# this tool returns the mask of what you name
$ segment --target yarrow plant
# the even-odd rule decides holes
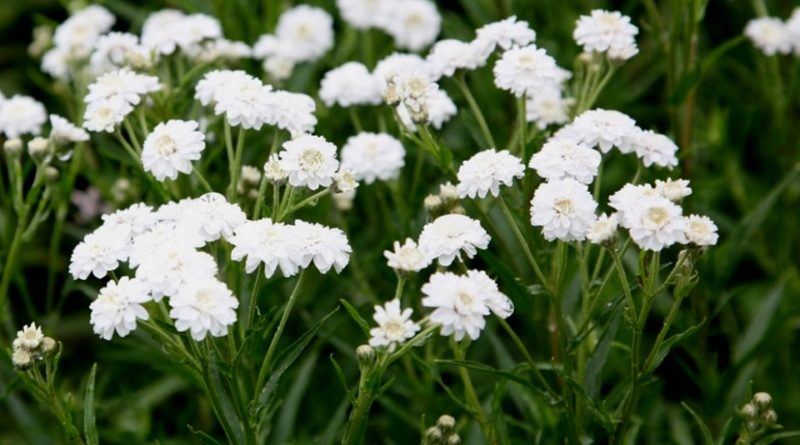
[[[457,444],[462,443],[632,443],[661,436],[644,432],[673,406],[652,411],[661,366],[680,342],[701,330],[685,304],[705,274],[708,255],[742,255],[743,246],[726,244],[733,223],[705,203],[714,183],[691,173],[693,138],[684,125],[692,124],[697,85],[707,69],[695,62],[697,46],[685,51],[685,72],[668,69],[669,109],[654,111],[633,105],[641,91],[613,99],[609,85],[643,76],[652,45],[674,50],[657,5],[648,3],[646,24],[658,34],[656,44],[640,44],[640,18],[611,10],[584,10],[562,21],[573,26],[556,34],[497,3],[498,21],[484,20],[486,6],[462,1],[468,21],[454,18],[449,5],[428,0],[340,0],[288,6],[278,2],[222,2],[206,7],[137,12],[123,1],[74,9],[64,22],[39,28],[30,49],[55,97],[41,101],[23,94],[0,95],[0,130],[6,174],[0,176],[2,262],[0,310],[49,311],[39,319],[63,340],[64,348],[31,321],[4,347],[19,381],[56,417],[70,444],[163,441],[148,432],[117,433],[105,424],[135,421],[108,412],[125,409],[120,401],[94,400],[117,389],[140,395],[149,409],[176,395],[198,403],[164,429],[185,442],[254,444],[296,442]],[[85,381],[81,431],[73,420],[74,407],[55,378],[61,356],[75,355],[75,331],[93,333],[91,347],[103,351]],[[765,16],[750,21],[743,32],[764,55],[800,53],[800,9],[786,21]],[[742,423],[738,443],[763,443],[779,428],[771,397],[759,392],[737,411],[719,409]],[[48,262],[42,301],[27,301],[40,285],[18,275],[24,260],[36,256]],[[681,37],[696,45],[695,24],[705,9],[694,4]],[[109,372],[117,360],[149,371],[126,380]],[[733,353],[738,359],[750,353],[744,340]],[[48,249],[32,249],[49,229]],[[61,317],[60,310],[76,306],[79,316]],[[702,118],[721,123],[720,113]]]

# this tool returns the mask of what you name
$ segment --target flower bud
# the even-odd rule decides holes
[[[428,195],[424,200],[424,206],[429,212],[436,210],[443,204],[441,198],[437,195]]]
[[[443,437],[442,433],[438,427],[432,426],[426,430],[425,434],[426,440],[427,438],[428,443],[437,444],[441,443]]]
[[[47,166],[44,171],[45,177],[46,180],[51,183],[56,182],[59,176],[59,172],[58,169],[52,166]]]
[[[370,369],[375,363],[376,357],[376,353],[374,348],[369,345],[365,344],[359,346],[356,350],[356,354],[360,369],[363,370]]]
[[[44,159],[47,155],[49,151],[49,140],[45,138],[39,137],[35,137],[28,142],[28,153],[34,160],[39,161]]]
[[[448,437],[445,443],[447,445],[459,445],[461,444],[461,440],[459,435],[455,433],[454,433],[449,436]]]
[[[451,416],[446,414],[439,417],[437,421],[437,426],[445,433],[452,432],[455,426],[455,419]]]
[[[741,415],[746,418],[745,419],[749,420],[755,418],[758,414],[758,410],[754,404],[750,403],[744,405],[741,409]]]
[[[32,365],[33,361],[33,356],[30,351],[24,348],[15,349],[12,355],[12,363],[15,368],[19,370],[23,370],[27,369]]]
[[[768,393],[764,392],[757,392],[753,397],[753,402],[759,409],[759,410],[763,411],[771,407],[772,402],[772,398]]]
[[[777,415],[775,411],[771,409],[766,412],[762,415],[762,420],[765,426],[772,426],[776,424],[777,422]]]
[[[4,142],[3,148],[6,156],[11,157],[16,157],[21,153],[23,145],[22,140],[18,138],[12,138],[14,139],[9,139]]]
[[[282,184],[287,178],[287,174],[280,164],[278,156],[273,154],[264,165],[264,172],[265,178],[269,181],[274,184]]]
[[[40,347],[43,354],[50,354],[56,350],[57,344],[53,338],[49,337],[43,337]]]

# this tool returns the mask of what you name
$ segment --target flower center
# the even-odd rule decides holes
[[[710,231],[707,225],[702,222],[698,221],[694,221],[690,224],[690,228],[692,232],[699,236],[704,236],[709,235]]]
[[[668,221],[669,217],[668,212],[664,208],[660,207],[651,208],[647,211],[646,218],[651,222],[660,227],[664,225]]]
[[[557,200],[554,204],[554,207],[557,212],[562,215],[570,215],[573,211],[573,204],[571,200],[565,198]]]
[[[398,320],[390,320],[385,325],[384,329],[388,337],[393,338],[401,338],[405,330],[402,322]]]
[[[213,296],[211,292],[206,289],[201,289],[196,292],[195,299],[196,303],[202,308],[208,308],[212,305],[213,301]]]
[[[177,151],[177,146],[173,138],[167,135],[163,135],[156,139],[155,144],[156,151],[163,156],[169,156],[173,154]]]
[[[466,306],[468,307],[472,305],[474,301],[474,298],[468,292],[464,291],[460,291],[458,295],[458,301],[461,305]]]
[[[306,149],[300,157],[300,162],[303,169],[309,171],[315,171],[320,169],[324,161],[324,157],[322,153],[318,150],[312,148],[310,149]]]

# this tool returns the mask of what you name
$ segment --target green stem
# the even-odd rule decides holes
[[[498,148],[483,114],[466,81],[464,72],[460,70],[453,78],[467,101],[472,112],[479,126],[485,141],[491,148]]]
[[[201,185],[205,191],[209,193],[213,192],[213,188],[211,187],[209,183],[195,165],[192,165],[192,168],[195,175]]]
[[[237,141],[234,156],[233,165],[231,169],[231,182],[228,189],[228,200],[232,202],[235,200],[236,187],[241,170],[243,154],[243,150],[245,139],[245,127],[240,126],[237,138]]]
[[[513,342],[525,359],[534,375],[546,390],[548,393],[553,394],[555,393],[551,386],[541,373],[532,357],[522,341],[508,323],[505,319],[499,318],[499,321],[501,325],[511,338]]]
[[[478,396],[470,376],[468,369],[462,366],[458,366],[458,370],[464,386],[465,396],[467,402],[470,406],[477,421],[487,441],[493,445],[498,443],[493,430],[492,425],[488,422],[480,400]],[[450,345],[456,360],[461,361],[465,361],[465,353],[464,349],[466,345],[457,343],[454,338],[451,337]]]
[[[292,309],[296,302],[302,284],[305,270],[302,270],[298,276],[295,286],[287,302],[275,333],[269,345],[267,353],[262,363],[257,379],[255,394],[259,394],[266,380],[267,375],[271,368],[272,364],[272,359],[285,327]]]
[[[528,126],[526,112],[526,98],[524,95],[517,98],[517,110],[519,134],[519,155],[523,160],[527,159],[526,149],[528,140],[527,133],[527,128]]]
[[[283,220],[298,210],[328,194],[331,192],[331,188],[327,188],[310,196],[304,199],[298,203],[286,209],[284,213],[282,214],[280,219]]]
[[[541,284],[551,295],[555,295],[552,287],[549,283],[542,271],[529,246],[527,241],[521,231],[507,203],[501,193],[499,198],[502,210],[517,239],[519,244],[522,249],[525,256]]]

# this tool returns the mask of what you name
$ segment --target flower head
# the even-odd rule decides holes
[[[614,213],[608,215],[604,213],[598,217],[590,227],[586,237],[591,242],[595,244],[601,244],[613,239],[617,233],[618,223],[617,215]]]
[[[434,41],[440,30],[441,22],[441,17],[434,3],[428,0],[406,0],[396,3],[391,12],[391,18],[385,22],[386,31],[393,37],[397,47],[414,51],[419,51]]]
[[[390,180],[398,177],[401,169],[404,165],[405,150],[401,142],[389,134],[362,132],[348,139],[341,152],[342,166],[352,171],[356,179],[369,184],[377,180]]]
[[[198,130],[199,124],[195,121],[171,120],[165,123],[159,123],[144,141],[142,152],[142,161],[144,169],[152,173],[158,180],[171,179],[176,179],[179,172],[186,174],[192,173],[192,161],[199,160],[205,147],[205,135]]]
[[[476,254],[478,249],[486,249],[491,238],[479,221],[460,214],[446,214],[425,225],[419,238],[419,248],[430,258],[437,259],[441,265],[447,266],[463,252],[467,257],[471,258]]]
[[[510,186],[515,178],[520,178],[524,176],[524,167],[521,161],[506,150],[498,151],[490,149],[479,152],[471,158],[463,162],[458,171],[457,175],[459,182],[457,186],[460,197],[483,198],[489,193],[496,197],[499,193],[500,186]]]
[[[326,187],[331,186],[335,174],[340,164],[336,158],[337,147],[322,137],[313,135],[303,135],[282,144],[284,149],[279,155],[282,170],[288,175],[289,184],[295,187],[306,187],[314,191],[321,186]]]
[[[651,130],[641,130],[634,133],[631,143],[637,156],[641,159],[644,166],[649,167],[653,165],[670,168],[674,167],[678,165],[677,153],[678,147],[671,139],[664,135],[656,133]]]
[[[313,262],[314,266],[322,273],[326,273],[333,267],[339,274],[348,263],[352,249],[344,232],[340,229],[327,227],[319,224],[296,221],[294,225],[298,239],[302,246],[304,257],[303,267],[307,267]]]
[[[416,332],[420,330],[420,326],[411,319],[412,309],[408,308],[401,310],[400,301],[396,299],[388,302],[383,306],[377,305],[374,307],[375,311],[373,318],[378,326],[370,330],[370,334],[369,345],[376,347],[382,346],[387,347],[389,352],[393,352],[398,344],[402,344],[406,340],[412,338]]]
[[[476,30],[476,37],[473,43],[478,49],[478,51],[486,57],[498,47],[504,51],[516,46],[520,47],[529,45],[535,41],[536,34],[525,21],[517,20],[516,16],[512,16],[505,19],[485,25]]]
[[[692,243],[698,246],[714,246],[718,241],[717,226],[709,217],[700,215],[690,215],[684,218],[685,224],[685,234],[688,242]]]
[[[84,280],[91,274],[98,278],[103,278],[108,271],[115,270],[121,261],[125,261],[128,257],[130,251],[129,238],[121,237],[117,232],[101,228],[87,235],[74,249],[70,259],[69,271],[74,279]]]
[[[414,240],[407,238],[402,245],[396,240],[393,245],[393,250],[388,250],[384,251],[384,256],[386,257],[388,265],[397,272],[416,272],[425,268],[431,264],[431,259],[417,244]]]
[[[584,144],[569,138],[551,138],[542,146],[541,150],[533,155],[528,166],[536,170],[537,174],[547,180],[557,180],[567,178],[571,178],[583,184],[590,184],[598,172],[602,157],[600,153]]]
[[[137,319],[148,320],[149,315],[143,304],[151,300],[146,288],[139,280],[123,277],[117,282],[111,281],[99,291],[97,299],[90,304],[91,312],[90,319],[94,332],[105,340],[110,340],[116,332],[119,337],[124,337],[137,328]]]
[[[197,279],[186,283],[170,301],[171,310],[169,314],[175,321],[175,328],[180,332],[189,331],[194,340],[201,341],[209,334],[214,337],[219,337],[227,334],[229,326],[235,322],[237,317],[235,308],[238,308],[239,302],[225,284],[213,277],[198,277]]]
[[[44,106],[39,102],[28,96],[15,95],[8,99],[0,101],[0,131],[9,139],[17,138],[23,135],[40,135],[41,129],[47,118],[47,116]]]
[[[12,345],[14,349],[23,348],[29,350],[33,350],[38,349],[44,337],[44,335],[40,326],[37,326],[35,322],[29,325],[25,325],[22,330],[18,331],[15,339]]]
[[[598,52],[607,53],[610,58],[625,60],[630,58],[638,53],[635,37],[638,33],[638,28],[631,23],[630,17],[623,15],[619,12],[615,11],[593,10],[589,16],[581,16],[577,21],[573,35],[578,44],[582,46],[585,52]]]
[[[531,225],[542,227],[544,238],[550,241],[557,239],[564,241],[581,241],[585,239],[591,225],[595,219],[595,210],[597,205],[587,187],[587,186],[571,178],[566,178],[542,183],[535,192],[531,202]]]
[[[245,260],[245,268],[248,273],[252,273],[260,264],[264,264],[264,276],[270,278],[279,267],[285,277],[295,275],[305,262],[305,254],[297,236],[295,226],[274,222],[268,218],[256,221],[247,221],[236,228],[234,234],[229,240],[234,247],[231,253],[232,259],[236,261]]]
[[[338,67],[325,73],[321,82],[319,93],[321,99],[329,107],[335,104],[345,107],[356,105],[376,105],[382,102],[381,85],[377,78],[372,75],[364,65],[358,62],[348,62]]]
[[[563,74],[553,58],[547,54],[544,49],[538,48],[533,44],[525,47],[513,48],[506,51],[497,62],[493,71],[496,84],[498,88],[509,91],[518,97],[528,94],[533,95],[536,91],[546,87],[556,86],[560,84]]]
[[[791,52],[793,44],[791,31],[781,19],[772,17],[760,17],[749,20],[745,28],[744,33],[753,43],[758,48],[767,56],[772,56],[776,54],[787,54]]]

